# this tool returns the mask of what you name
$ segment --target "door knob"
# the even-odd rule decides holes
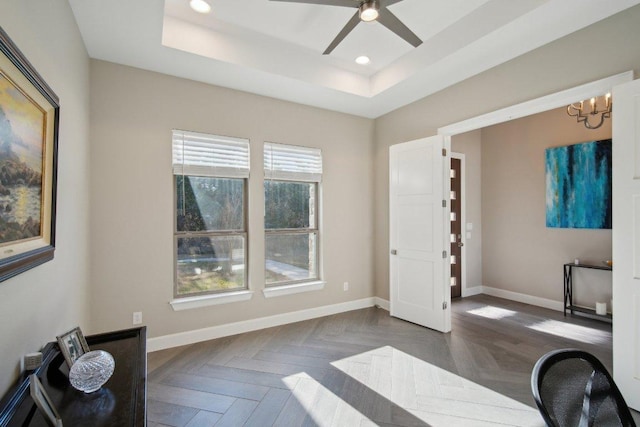
[[[391,255],[395,255],[397,254],[397,250],[393,249],[390,251]]]
[[[460,241],[457,243],[458,248],[459,247],[460,248],[464,246],[464,243]]]

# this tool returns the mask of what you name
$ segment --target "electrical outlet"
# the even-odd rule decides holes
[[[348,282],[344,282],[343,286],[343,290],[346,291],[350,290],[349,289],[349,284]]]
[[[142,312],[134,312],[133,315],[133,325],[137,325],[142,324]]]
[[[35,352],[27,354],[23,357],[22,364],[22,370],[31,371],[37,369],[42,363],[43,356],[41,352]]]

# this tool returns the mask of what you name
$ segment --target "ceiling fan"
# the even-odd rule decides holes
[[[356,8],[357,11],[322,54],[324,55],[330,54],[355,27],[361,21],[370,22],[375,20],[390,30],[415,47],[419,46],[423,41],[417,36],[390,11],[387,7],[403,0],[270,0],[274,1],[313,4]]]

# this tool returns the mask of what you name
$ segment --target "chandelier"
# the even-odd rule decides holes
[[[606,95],[598,97],[591,98],[585,109],[585,101],[571,104],[567,107],[567,113],[569,116],[576,117],[578,123],[583,122],[585,127],[589,129],[597,129],[603,125],[605,118],[610,118],[611,116],[612,107],[611,94],[607,93]]]

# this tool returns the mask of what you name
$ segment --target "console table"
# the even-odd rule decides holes
[[[115,362],[115,373],[102,388],[94,393],[86,394],[73,388],[69,383],[67,366],[56,342],[48,343],[43,350],[43,364],[33,372],[23,373],[15,387],[10,390],[0,403],[0,426],[47,426],[46,422],[38,410],[30,396],[28,375],[35,372],[60,415],[64,426],[90,426],[94,427],[121,426],[145,427],[146,423],[146,326],[125,330],[87,336],[86,340],[91,350],[105,350],[113,355]]]
[[[594,309],[573,305],[573,268],[579,268],[612,271],[612,267],[604,265],[596,265],[584,264],[566,263],[564,266],[564,315],[566,316],[568,309],[572,315],[576,312],[584,313],[596,316],[597,319],[603,320],[607,319],[612,320],[612,315],[608,313],[604,315],[597,315]]]

